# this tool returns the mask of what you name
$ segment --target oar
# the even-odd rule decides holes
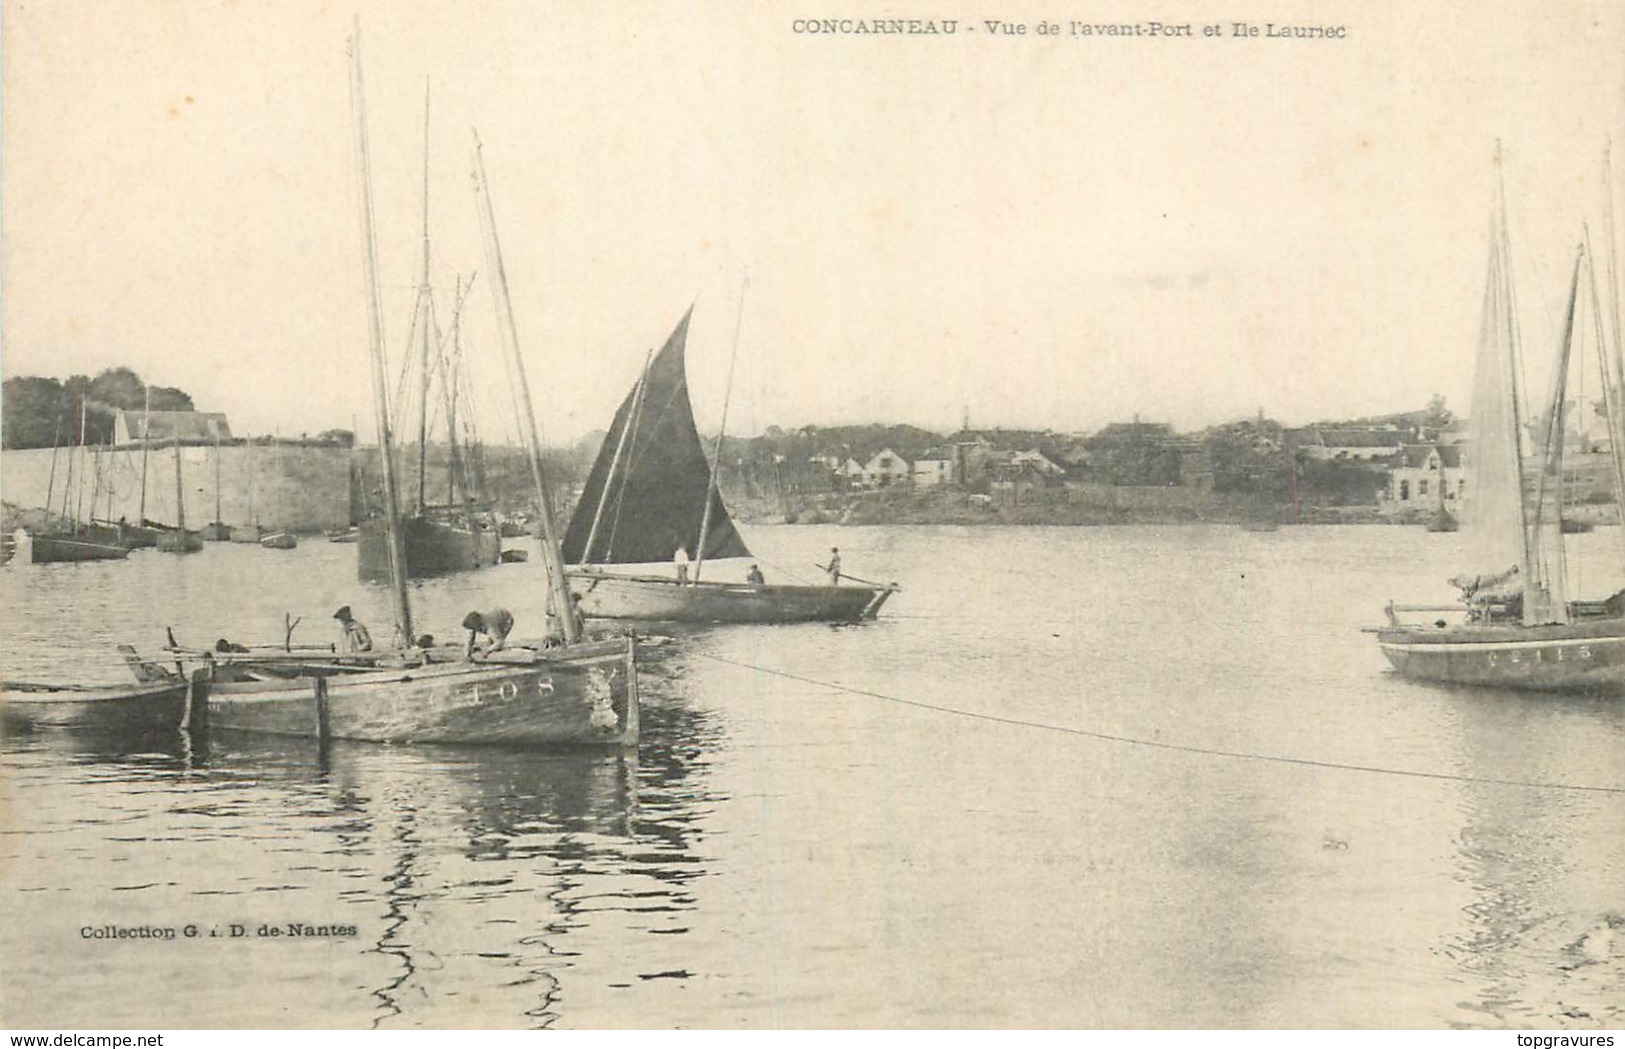
[[[839,576],[843,579],[848,579],[863,585],[881,588],[901,589],[897,583],[881,583],[854,576],[842,570]],[[814,562],[815,566],[828,573],[828,566]]]

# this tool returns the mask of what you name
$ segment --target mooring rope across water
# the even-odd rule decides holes
[[[904,706],[957,717],[1154,749],[1259,762],[1421,779],[1498,786],[1618,795],[1625,794],[1625,787],[1517,780],[1339,762],[1282,755],[1204,747],[1104,732],[940,705],[817,679],[777,669],[705,653],[695,653],[706,659],[760,673]]]

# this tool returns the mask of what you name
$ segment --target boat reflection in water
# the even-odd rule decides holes
[[[489,748],[385,747],[213,731],[206,740],[178,732],[162,754],[89,753],[78,739],[79,760],[120,768],[135,760],[168,766],[181,799],[171,809],[212,832],[179,848],[195,858],[225,853],[226,863],[191,862],[182,897],[199,922],[244,926],[257,979],[293,981],[310,988],[308,961],[319,952],[331,990],[309,991],[312,1022],[339,1028],[592,1026],[608,968],[627,965],[629,982],[677,974],[696,904],[690,886],[708,870],[691,848],[698,810],[710,802],[695,762],[712,735],[703,713],[670,708],[648,711],[658,739],[638,750],[533,752]],[[268,950],[257,941],[258,923],[299,919],[333,933],[316,946]],[[264,1021],[224,994],[198,997],[199,1015],[167,1013],[177,1023],[240,1026]],[[209,965],[202,952],[186,964]],[[565,1001],[578,1003],[571,1023]]]
[[[1616,700],[1605,697],[1531,695],[1522,691],[1442,690],[1439,696],[1452,707],[1459,730],[1464,773],[1472,779],[1457,792],[1456,881],[1462,890],[1461,927],[1449,931],[1438,949],[1464,986],[1452,1026],[1494,1028],[1618,1028],[1625,1020],[1625,914],[1617,893],[1619,849],[1601,844],[1619,841],[1618,792],[1583,788],[1617,782],[1617,736],[1597,732],[1599,718],[1619,723]],[[1590,842],[1600,847],[1575,849],[1574,842]]]

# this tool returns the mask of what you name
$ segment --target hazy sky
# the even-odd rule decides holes
[[[662,3],[389,3],[4,0],[4,374],[66,375],[122,364],[230,415],[237,432],[308,432],[351,423],[372,432],[345,42],[353,15],[361,18],[388,340],[400,361],[418,268],[424,76],[432,81],[431,228],[443,319],[455,275],[484,269],[468,172],[470,127],[480,131],[533,391],[550,440],[602,428],[645,357],[697,299],[688,363],[701,426],[719,418],[743,275],[749,270],[730,432],[754,433],[771,424],[900,421],[951,429],[968,408],[973,424],[1087,429],[1134,414],[1191,428],[1265,409],[1288,423],[1420,406],[1436,390],[1466,410],[1500,138],[1531,346],[1547,346],[1583,220],[1604,237],[1603,148],[1625,138],[1625,5],[1613,2],[1183,4],[1030,2],[1018,4]],[[958,18],[954,36],[809,35],[793,31],[798,17]],[[1195,39],[1084,39],[1067,35],[1069,19],[1110,22],[1194,22]],[[464,319],[483,384],[502,375],[484,271]],[[1344,40],[1235,39],[1232,21],[1345,25]],[[482,411],[488,435],[513,433],[506,402],[489,390]],[[987,16],[1028,23],[1025,37],[989,36]]]

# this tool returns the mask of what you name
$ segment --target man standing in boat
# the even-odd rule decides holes
[[[463,621],[462,626],[470,632],[465,649],[465,659],[471,659],[477,651],[486,654],[500,650],[505,646],[506,639],[513,629],[514,618],[511,612],[504,608],[497,608],[484,613],[470,612]],[[484,644],[476,644],[482,633],[489,640]]]
[[[831,585],[839,585],[841,574],[841,562],[838,548],[832,547],[830,558],[827,569]]]
[[[679,542],[676,547],[673,558],[678,584],[686,584],[689,580],[689,556],[683,543]]]
[[[372,651],[373,643],[369,631],[364,625],[353,617],[350,606],[343,606],[334,613],[334,618],[339,620],[343,634],[341,645],[343,651],[347,653],[362,653]]]

